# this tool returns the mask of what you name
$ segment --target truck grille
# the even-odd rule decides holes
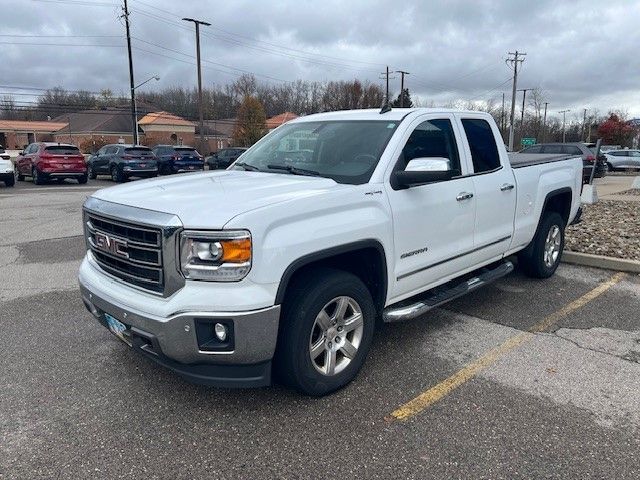
[[[91,251],[96,262],[104,271],[132,285],[161,294],[164,288],[163,262],[162,251],[162,233],[161,229],[118,221],[88,213],[86,217],[85,229],[88,247]]]

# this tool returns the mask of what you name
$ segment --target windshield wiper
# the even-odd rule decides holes
[[[312,170],[304,169],[292,166],[292,165],[270,164],[266,167],[273,170],[284,170],[292,174],[296,175],[317,176],[321,176],[320,172]]]
[[[261,171],[260,169],[252,165],[242,162],[237,162],[233,165],[236,166],[238,166],[243,168],[248,171]]]

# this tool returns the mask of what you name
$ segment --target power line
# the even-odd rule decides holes
[[[409,75],[411,73],[406,71],[400,70],[399,70],[395,72],[401,74],[401,80],[400,101],[400,108],[403,108],[404,106],[405,92],[404,94],[405,87],[404,89],[405,79],[405,75]]]

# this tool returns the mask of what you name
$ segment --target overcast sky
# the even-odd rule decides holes
[[[512,73],[503,60],[516,49],[527,53],[517,88],[543,88],[552,115],[563,109],[571,109],[571,117],[582,117],[582,109],[624,109],[632,116],[640,117],[640,0],[586,0],[580,1],[536,0],[405,0],[278,0],[262,1],[182,0],[129,0],[136,84],[157,73],[162,78],[141,88],[155,89],[175,85],[196,86],[194,28],[179,19],[192,16],[212,23],[212,27],[202,27],[203,80],[205,85],[230,83],[245,70],[263,81],[359,79],[377,82],[384,67],[411,72],[405,81],[415,97],[439,105],[458,100],[501,100],[503,91],[510,98]],[[2,50],[0,93],[29,93],[35,90],[14,90],[7,87],[47,88],[59,85],[71,90],[86,89],[95,92],[107,87],[117,93],[128,91],[128,68],[123,25],[117,0],[2,0],[1,40]],[[390,83],[396,95],[399,90],[399,77]],[[16,95],[17,100],[30,100],[27,95]]]

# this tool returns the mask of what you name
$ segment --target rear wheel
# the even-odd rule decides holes
[[[19,172],[17,174],[17,180],[20,181],[24,181],[25,177],[24,175]]]
[[[44,180],[43,176],[35,166],[33,167],[32,168],[32,175],[33,183],[36,185],[40,185],[44,184],[45,180]]]
[[[15,178],[14,176],[10,176],[5,179],[5,183],[4,181],[6,187],[13,187],[15,184]]]
[[[112,165],[110,171],[111,177],[113,181],[117,183],[121,183],[125,181],[125,177],[119,169],[118,169],[117,165]]]
[[[86,184],[88,180],[88,178],[87,174],[81,176],[77,179],[79,184]]]
[[[364,362],[372,341],[375,327],[375,309],[370,292],[359,278],[349,273],[322,267],[300,277],[289,289],[284,304],[277,349],[275,358],[276,374],[284,383],[310,395],[317,396],[325,395],[343,387],[353,380]]]
[[[537,278],[548,278],[554,274],[559,265],[565,242],[565,226],[564,221],[558,213],[554,212],[549,212],[544,214],[535,236],[530,245],[523,251],[519,255],[519,264],[525,273],[529,276]]]

